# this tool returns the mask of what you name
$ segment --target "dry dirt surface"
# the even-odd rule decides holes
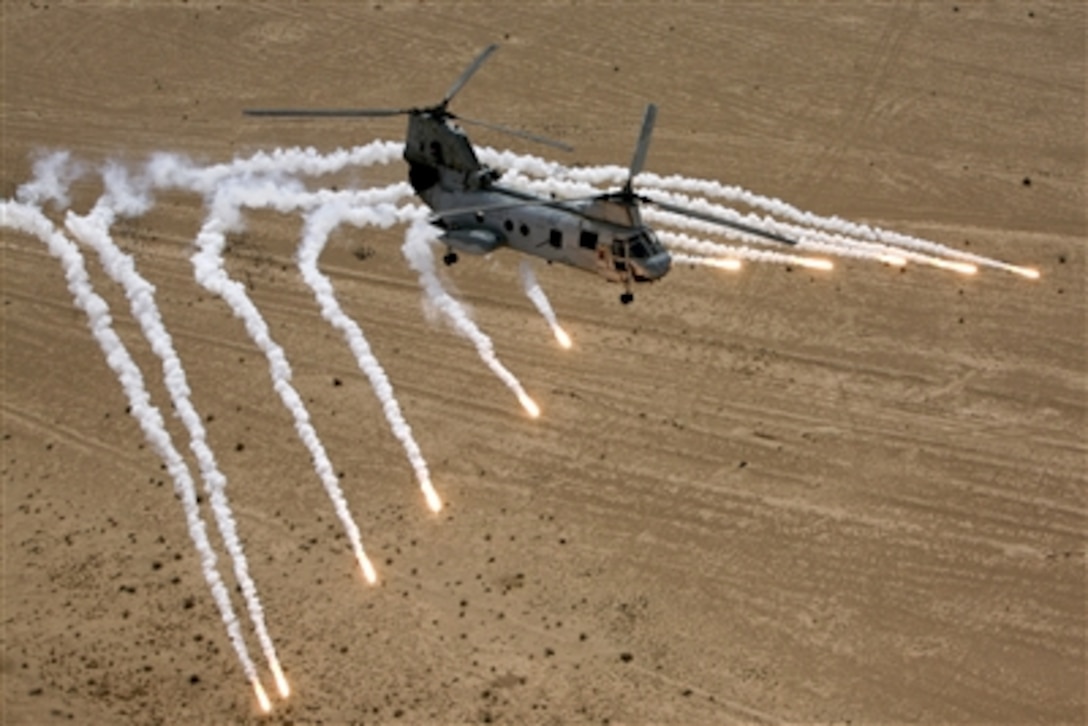
[[[1037,282],[987,268],[975,276],[841,259],[831,274],[753,263],[737,274],[681,267],[622,307],[615,287],[577,271],[540,266],[538,275],[577,346],[562,352],[519,287],[514,253],[464,259],[448,273],[503,360],[544,409],[531,421],[462,337],[426,319],[418,283],[399,252],[404,230],[339,230],[321,265],[387,371],[447,507],[429,515],[402,450],[341,336],[325,322],[292,263],[300,217],[254,212],[226,256],[282,346],[381,577],[378,587],[363,584],[333,509],[270,381],[267,363],[225,304],[196,284],[188,257],[205,212],[200,196],[177,192],[112,230],[156,292],[224,474],[267,622],[295,693],[262,716],[228,640],[161,461],[126,410],[127,400],[66,287],[61,267],[37,238],[2,228],[3,723],[774,723],[778,722],[1085,723],[1086,481],[1086,4],[1078,2],[763,3],[95,2],[3,2],[1,197],[13,199],[39,149],[66,149],[92,167],[110,158],[138,166],[154,151],[180,152],[209,165],[274,147],[311,144],[324,151],[403,135],[403,119],[300,122],[244,119],[244,106],[402,106],[435,102],[474,54],[493,40],[503,46],[456,99],[457,112],[567,140],[578,148],[564,163],[627,164],[645,102],[661,106],[648,169],[741,185],[817,213],[868,222],[1041,271]],[[160,407],[170,412],[158,367],[120,292],[89,253],[89,272]],[[71,209],[85,213],[102,190],[93,173],[72,186]],[[399,164],[336,181],[365,186],[403,177]],[[551,156],[551,151],[481,130],[476,142]],[[243,620],[250,649],[270,686],[261,652]],[[170,415],[166,423],[184,451],[184,430]]]

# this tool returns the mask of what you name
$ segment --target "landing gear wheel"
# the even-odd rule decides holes
[[[456,252],[450,251],[443,256],[443,261],[446,266],[451,266],[458,261],[458,256]]]
[[[634,299],[633,293],[629,292],[623,292],[620,297],[620,302],[625,305],[632,303]]]

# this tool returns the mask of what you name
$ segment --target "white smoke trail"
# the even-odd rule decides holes
[[[801,210],[779,199],[759,195],[739,187],[726,185],[711,180],[693,179],[677,176],[662,177],[651,173],[639,174],[639,182],[656,189],[698,193],[705,196],[722,198],[767,211],[811,228],[826,230],[848,237],[858,237],[894,247],[963,260],[1010,271],[1016,266],[926,240],[843,219],[836,216],[823,216]]]
[[[226,181],[249,177],[276,177],[284,179],[296,176],[318,176],[338,172],[350,166],[370,166],[376,164],[387,164],[400,160],[403,150],[403,143],[377,140],[363,146],[323,154],[312,148],[278,148],[270,152],[259,152],[249,157],[237,158],[231,162],[205,167],[196,166],[190,159],[174,154],[162,153],[153,155],[146,167],[149,178],[155,188],[179,188],[210,196]]]
[[[873,259],[897,266],[901,257],[933,266],[949,269],[965,274],[972,274],[972,264],[999,269],[1032,279],[1038,279],[1038,272],[1031,268],[1011,264],[912,236],[842,219],[836,216],[823,216],[802,210],[779,199],[763,196],[737,186],[725,185],[719,182],[676,175],[665,176],[643,171],[634,180],[640,189],[652,192],[677,191],[724,199],[767,211],[803,226],[802,235],[820,241],[828,232],[842,236],[845,244],[872,244],[895,249]],[[628,169],[614,165],[571,168],[543,158],[479,147],[478,155],[484,162],[528,176],[540,177],[546,183],[558,180],[583,184],[583,195],[587,186],[598,188],[605,184],[616,188],[626,180]],[[759,227],[760,217],[752,214],[746,223]]]
[[[770,226],[762,222],[766,219],[751,215],[722,214],[726,209],[713,204],[692,200],[691,208],[733,218],[744,224],[785,235],[798,240],[795,249],[879,262],[897,267],[901,267],[912,262],[969,275],[977,273],[978,268],[973,264],[957,260],[951,260],[882,243],[876,243],[851,239],[840,234],[805,228],[797,225],[778,222]],[[649,208],[642,211],[646,219],[679,228],[696,230],[733,239],[754,240],[767,244],[765,240],[718,225],[666,211]],[[667,195],[672,203],[683,205],[685,197],[678,195]]]
[[[417,273],[427,299],[444,315],[457,331],[472,342],[482,360],[515,395],[530,417],[535,418],[540,414],[539,406],[528,395],[518,380],[499,360],[495,353],[492,341],[471,319],[462,305],[447,292],[436,274],[431,243],[434,233],[433,228],[421,221],[416,221],[407,229],[402,251],[408,263]]]
[[[53,152],[39,157],[33,164],[33,179],[17,188],[16,199],[20,202],[40,208],[51,201],[60,207],[67,207],[69,202],[68,190],[71,184],[85,173],[87,166],[72,159],[70,152],[64,150]]]
[[[195,486],[188,468],[167,432],[160,412],[151,402],[142,374],[113,328],[108,305],[93,289],[78,247],[57,230],[38,208],[16,202],[0,201],[0,224],[36,236],[47,245],[50,254],[60,261],[74,302],[87,316],[90,329],[128,398],[131,413],[138,422],[147,440],[165,464],[184,509],[188,531],[200,556],[202,571],[227,630],[228,636],[245,675],[252,685],[264,711],[269,710],[270,705],[241,633],[239,622],[216,565],[217,559],[200,516]]]
[[[910,261],[938,267],[948,267],[946,260],[880,243],[869,242],[850,238],[843,235],[786,223],[752,214],[742,215],[733,210],[699,199],[658,190],[653,195],[669,203],[718,216],[728,220],[782,235],[797,241],[796,249],[880,262],[900,267]],[[746,241],[753,241],[768,244],[768,240],[706,221],[647,206],[642,212],[645,219],[681,229],[689,229]]]
[[[219,468],[214,454],[208,445],[203,420],[192,404],[187,378],[171,337],[164,325],[155,298],[155,288],[136,270],[134,260],[114,243],[109,231],[118,213],[136,217],[151,207],[151,200],[145,193],[139,193],[132,189],[123,167],[110,164],[103,171],[106,192],[88,215],[82,217],[68,211],[65,225],[74,235],[97,252],[107,274],[122,287],[130,303],[132,313],[162,364],[164,382],[177,414],[185,426],[190,438],[190,448],[199,466],[216,524],[227,550],[254,629],[282,697],[287,697],[290,691],[266,623],[255,583],[249,573],[248,564],[226,493],[227,479]]]
[[[572,348],[572,341],[569,335],[559,324],[551,304],[539,283],[536,277],[531,264],[528,260],[522,259],[519,268],[519,274],[526,294],[548,324],[560,346],[566,349]]]
[[[740,269],[724,261],[741,259],[758,262],[800,266],[815,269],[829,270],[833,267],[832,263],[823,259],[799,256],[771,250],[725,245],[692,237],[688,235],[659,229],[658,235],[661,240],[673,254],[673,262],[688,262],[694,264],[702,264],[727,269]],[[716,262],[701,262],[692,260],[690,255],[684,255],[685,252],[694,254],[700,258],[716,260]]]
[[[333,229],[347,219],[357,226],[373,225],[388,227],[409,217],[420,217],[419,208],[412,208],[405,214],[390,204],[376,202],[383,197],[395,201],[406,195],[401,184],[374,191],[368,206],[359,206],[358,199],[340,203],[328,203],[307,214],[301,246],[298,251],[298,265],[303,278],[313,291],[325,319],[342,333],[361,370],[367,377],[382,406],[383,412],[392,431],[404,449],[429,507],[435,513],[442,509],[442,501],[433,486],[426,461],[401,410],[392,386],[383,368],[373,353],[359,325],[343,311],[336,298],[331,281],[319,271],[318,260]]]
[[[226,245],[225,234],[241,222],[240,206],[291,209],[291,189],[284,195],[280,186],[268,180],[241,179],[224,183],[212,197],[207,218],[196,239],[198,250],[191,258],[196,279],[204,288],[223,299],[231,309],[234,315],[242,320],[250,337],[266,356],[274,389],[292,416],[297,433],[311,455],[315,469],[349,538],[353,552],[367,582],[376,583],[377,575],[362,545],[361,536],[338,482],[336,474],[322,443],[310,421],[310,416],[301,398],[290,382],[292,373],[284,351],[271,337],[267,324],[247,294],[243,285],[226,274],[222,253]]]
[[[723,198],[770,212],[808,227],[807,235],[823,239],[829,230],[846,244],[863,245],[867,243],[849,238],[861,238],[869,241],[870,249],[886,249],[884,261],[895,265],[894,256],[899,255],[908,260],[972,275],[975,265],[999,269],[1033,279],[1039,276],[1034,269],[1015,265],[927,240],[865,224],[853,222],[834,216],[822,216],[801,210],[779,199],[759,195],[739,187],[723,185],[719,182],[675,176],[662,177],[651,173],[639,174],[638,180],[648,188],[700,193],[706,196]]]

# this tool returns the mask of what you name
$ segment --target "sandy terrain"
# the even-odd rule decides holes
[[[396,106],[434,102],[473,55],[492,40],[504,45],[456,100],[459,112],[572,141],[575,162],[627,164],[645,102],[661,106],[648,169],[739,184],[813,211],[871,223],[1041,270],[1037,283],[990,270],[969,279],[945,271],[842,260],[830,275],[752,264],[737,276],[682,268],[623,308],[616,288],[573,270],[540,267],[540,278],[577,348],[561,352],[518,286],[514,254],[464,260],[450,274],[502,358],[543,406],[542,419],[530,421],[462,338],[424,318],[417,282],[398,251],[403,231],[339,231],[321,264],[387,370],[448,508],[428,516],[403,453],[339,334],[323,322],[292,264],[298,218],[257,212],[229,256],[288,357],[382,578],[378,588],[362,584],[331,506],[240,322],[195,283],[187,253],[204,214],[200,198],[177,192],[113,232],[153,283],[223,469],[271,631],[296,693],[262,718],[221,626],[165,471],[143,437],[55,262],[37,239],[2,228],[3,723],[357,723],[1085,722],[1088,355],[1086,314],[1086,7],[1078,2],[623,4],[253,3],[4,2],[2,72],[3,198],[29,179],[35,149],[63,148],[92,163],[114,156],[136,164],[154,150],[183,152],[210,163],[278,146],[312,144],[323,150],[403,135],[403,120],[274,122],[242,118],[243,106]],[[92,262],[90,271],[161,407],[168,404],[153,356],[116,289]],[[101,190],[92,177],[74,187],[73,209],[87,211]],[[538,154],[550,152],[482,131],[476,141]],[[399,164],[355,182],[399,179]],[[376,253],[361,262],[350,253],[362,244]]]

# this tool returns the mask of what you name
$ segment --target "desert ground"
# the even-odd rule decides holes
[[[1088,477],[1088,329],[1086,322],[1086,5],[1078,2],[453,3],[425,2],[3,2],[2,198],[14,199],[42,150],[66,149],[92,167],[110,158],[135,166],[163,150],[212,164],[283,146],[311,145],[322,151],[403,136],[404,119],[273,121],[242,117],[245,106],[410,106],[436,102],[473,56],[492,41],[502,46],[455,99],[457,112],[571,142],[569,155],[481,129],[474,142],[584,165],[628,164],[646,102],[660,106],[647,169],[743,186],[814,212],[876,225],[1040,271],[1035,282],[989,268],[976,275],[839,258],[832,273],[752,263],[736,274],[681,266],[622,307],[616,286],[569,268],[538,266],[537,273],[576,348],[560,351],[518,283],[516,254],[463,259],[447,273],[502,359],[544,409],[530,420],[463,337],[427,319],[416,278],[399,251],[405,230],[339,229],[320,264],[387,371],[446,506],[438,516],[424,508],[412,471],[344,341],[323,319],[293,264],[299,217],[255,211],[227,257],[284,350],[380,576],[377,587],[363,583],[332,507],[270,381],[267,364],[229,308],[196,284],[188,257],[205,212],[199,195],[164,193],[147,214],[118,222],[112,234],[151,282],[223,472],[268,625],[294,692],[263,716],[229,644],[169,480],[66,286],[62,268],[38,238],[2,227],[3,723],[889,723],[1085,723],[1086,715],[1086,488]],[[158,406],[170,412],[156,358],[93,254],[86,264]],[[70,209],[86,213],[102,190],[93,173],[73,184]],[[334,180],[364,187],[403,178],[402,163]],[[265,665],[248,628],[243,632],[267,684]],[[167,426],[186,452],[181,424],[167,414]]]

